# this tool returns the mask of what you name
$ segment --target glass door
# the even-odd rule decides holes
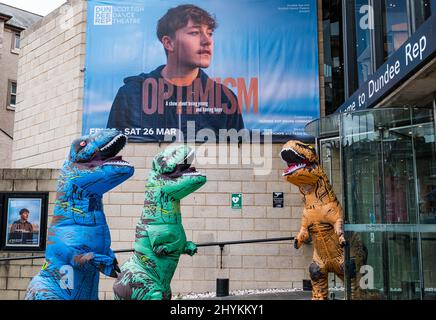
[[[434,211],[432,192],[436,187],[430,178],[434,165],[434,128],[433,113],[431,109],[397,108],[393,109],[377,109],[347,114],[341,116],[341,138],[344,190],[345,230],[351,246],[346,249],[346,268],[347,298],[366,299],[425,299],[426,286],[430,286],[427,291],[435,287],[434,282],[435,265],[431,248],[434,243],[431,232],[426,234],[432,227],[422,228],[424,220],[434,224]]]
[[[429,123],[427,111],[420,109],[414,109],[414,116],[415,122],[411,131],[413,135],[414,152],[414,156],[416,160],[416,179],[418,220],[421,232],[419,233],[420,249],[422,258],[421,269],[421,277],[423,281],[422,289],[423,299],[436,299],[436,215],[436,154],[434,121]]]
[[[377,299],[388,298],[389,290],[384,289],[389,287],[389,277],[385,271],[389,269],[389,260],[387,254],[387,243],[385,234],[376,229],[376,225],[383,223],[383,218],[382,173],[382,127],[378,127],[373,112],[360,112],[342,117],[342,143],[344,178],[344,194],[345,226],[347,239],[358,238],[367,252],[361,263],[356,263],[355,252],[351,253],[351,248],[346,248],[346,254],[347,298],[368,299]],[[362,279],[358,277],[363,266],[369,278],[361,283]],[[356,291],[360,289],[360,297],[355,297]]]
[[[342,204],[342,185],[340,161],[340,141],[339,137],[334,137],[332,138],[320,139],[318,143],[319,145],[319,153],[320,163],[326,174],[339,202]],[[329,273],[329,288],[343,288],[343,282],[333,273]]]
[[[340,159],[340,141],[339,137],[330,138],[324,139],[319,140],[320,159],[320,163],[324,170],[328,178],[339,201],[342,203],[342,193]]]
[[[420,264],[418,236],[416,230],[417,214],[415,182],[416,178],[414,171],[415,166],[412,125],[407,119],[405,123],[383,130],[381,142],[382,171],[383,177],[382,186],[384,198],[384,209],[382,213],[381,222],[388,226],[386,230],[382,235],[385,254],[388,260],[385,287],[385,294],[387,299],[420,299]]]

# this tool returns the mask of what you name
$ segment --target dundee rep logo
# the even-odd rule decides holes
[[[95,6],[94,11],[94,25],[112,25],[112,6]]]

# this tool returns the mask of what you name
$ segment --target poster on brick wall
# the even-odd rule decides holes
[[[129,136],[130,141],[144,142],[220,140],[235,137],[249,137],[257,133],[261,136],[272,136],[273,142],[281,142],[291,137],[306,140],[312,139],[304,132],[305,124],[319,117],[318,44],[317,35],[317,13],[316,0],[194,0],[190,1],[168,0],[116,0],[110,1],[92,0],[87,2],[87,29],[83,119],[83,134],[89,134],[104,128],[115,128]]]

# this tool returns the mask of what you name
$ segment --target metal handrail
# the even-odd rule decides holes
[[[220,267],[222,270],[222,257],[224,246],[227,245],[243,244],[250,243],[264,242],[283,241],[294,240],[294,237],[282,237],[280,238],[274,238],[254,239],[234,241],[212,242],[202,243],[196,244],[197,247],[218,246],[220,247]],[[45,258],[45,254],[41,256],[32,256],[14,257],[0,258],[0,262],[7,261],[38,259],[42,259]],[[122,249],[118,250],[114,250],[113,253],[121,253],[134,252],[134,249]]]
[[[220,269],[223,269],[223,263],[222,259],[223,255],[223,250],[225,245],[240,244],[252,243],[261,242],[283,241],[288,240],[294,240],[294,237],[283,237],[281,238],[274,238],[256,239],[244,240],[236,241],[216,242],[211,242],[207,243],[197,244],[197,247],[215,246],[216,245],[220,247]]]
[[[283,237],[279,238],[273,238],[255,239],[245,240],[233,241],[215,242],[203,243],[197,244],[197,247],[212,246],[216,246],[214,245],[221,246],[236,244],[241,244],[250,243],[263,242],[282,241],[290,240],[294,240],[294,237]]]

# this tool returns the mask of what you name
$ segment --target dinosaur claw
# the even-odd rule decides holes
[[[294,247],[295,249],[299,249],[301,245],[299,241],[297,240],[299,239],[295,239],[294,242]]]
[[[114,264],[114,269],[117,273],[121,273],[121,271],[117,263],[115,266]]]
[[[115,269],[113,269],[110,274],[109,277],[114,278],[118,278],[118,274]]]
[[[339,238],[339,243],[341,247],[345,247],[347,243],[344,236],[342,234]]]
[[[160,247],[157,247],[154,251],[156,255],[160,256],[168,254],[168,252],[166,248],[162,246],[158,246]]]

